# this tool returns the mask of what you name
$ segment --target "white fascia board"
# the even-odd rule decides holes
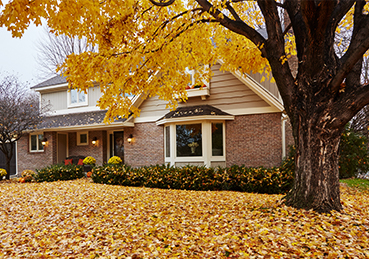
[[[41,92],[53,90],[62,89],[68,88],[68,83],[64,83],[62,84],[53,85],[49,86],[45,86],[37,88],[33,88],[33,90],[37,92]]]
[[[134,123],[130,122],[123,122],[125,123],[120,123],[102,124],[104,123],[99,124],[87,125],[69,126],[63,127],[51,128],[43,129],[44,132],[55,131],[68,131],[87,130],[108,129],[113,128],[130,127],[134,127]]]
[[[234,120],[234,116],[228,115],[219,115],[221,116],[215,115],[205,115],[201,116],[195,116],[183,117],[175,118],[163,119],[159,121],[156,122],[157,125],[161,125],[169,123],[185,122],[202,121],[200,122],[207,121],[219,121],[230,120]]]

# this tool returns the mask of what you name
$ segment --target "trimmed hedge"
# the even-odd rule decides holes
[[[49,182],[61,180],[72,180],[81,178],[85,176],[82,166],[78,165],[71,164],[67,165],[57,164],[59,165],[52,165],[42,169],[35,171],[37,172],[34,177],[36,182]]]
[[[224,190],[276,194],[288,192],[292,185],[293,181],[293,171],[286,170],[282,167],[280,168],[250,168],[243,166],[233,166],[229,168],[208,168],[204,166],[198,166],[172,167],[164,165],[160,165],[138,168],[134,168],[124,165],[105,165],[93,169],[92,178],[95,183],[131,186],[141,186],[153,188],[172,189],[179,189],[205,191],[210,190]]]

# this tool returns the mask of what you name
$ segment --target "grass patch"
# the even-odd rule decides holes
[[[348,187],[355,188],[360,190],[369,191],[369,180],[363,179],[353,178],[349,178],[351,179],[343,179],[339,181],[342,183],[346,183]]]

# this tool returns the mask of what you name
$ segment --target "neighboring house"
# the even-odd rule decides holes
[[[291,143],[291,138],[286,138],[285,129],[285,121],[282,115],[284,109],[276,85],[268,81],[259,84],[261,76],[257,74],[250,76],[239,73],[221,72],[219,64],[212,67],[214,75],[205,88],[188,90],[188,101],[180,104],[175,112],[165,108],[166,102],[156,97],[150,97],[144,100],[143,96],[136,96],[132,98],[133,105],[141,109],[140,117],[119,120],[109,124],[102,123],[106,112],[98,109],[95,104],[102,94],[97,86],[89,88],[87,94],[82,93],[75,90],[69,91],[65,78],[57,76],[31,88],[40,93],[40,102],[48,102],[52,105],[53,115],[46,117],[38,129],[19,140],[17,146],[18,172],[28,169],[38,169],[52,164],[63,163],[66,157],[81,155],[94,157],[99,165],[103,164],[113,155],[120,156],[127,165],[136,166],[169,163],[176,166],[190,164],[212,166],[230,166],[234,164],[250,166],[276,166],[280,164],[285,153],[287,143]],[[46,145],[42,146],[42,140],[46,141]]]

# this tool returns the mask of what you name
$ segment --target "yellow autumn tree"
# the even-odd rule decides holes
[[[86,37],[89,43],[99,47],[97,53],[89,52],[70,56],[60,68],[73,88],[86,89],[95,82],[99,83],[103,94],[98,104],[103,109],[108,109],[106,121],[123,114],[127,116],[130,111],[140,114],[126,95],[132,94],[157,95],[168,102],[169,106],[174,107],[178,99],[186,99],[185,87],[191,78],[184,72],[186,68],[198,70],[196,80],[208,79],[211,75],[207,68],[218,60],[222,60],[222,68],[231,71],[273,73],[293,128],[296,147],[296,174],[294,187],[286,197],[286,204],[299,208],[312,209],[322,212],[341,209],[338,176],[338,149],[340,136],[345,124],[363,107],[369,103],[369,86],[360,81],[362,57],[369,47],[369,22],[367,1],[275,0],[246,1],[240,0],[190,0],[186,1],[172,0],[129,0],[121,1],[71,0],[67,1],[47,0],[11,0],[5,6],[1,1],[0,25],[8,28],[15,37],[20,37],[31,21],[39,26],[43,17],[53,32],[73,37]],[[353,35],[343,55],[337,55],[335,47],[335,37],[341,25],[350,28]],[[289,61],[290,55],[295,55],[295,70]]]

